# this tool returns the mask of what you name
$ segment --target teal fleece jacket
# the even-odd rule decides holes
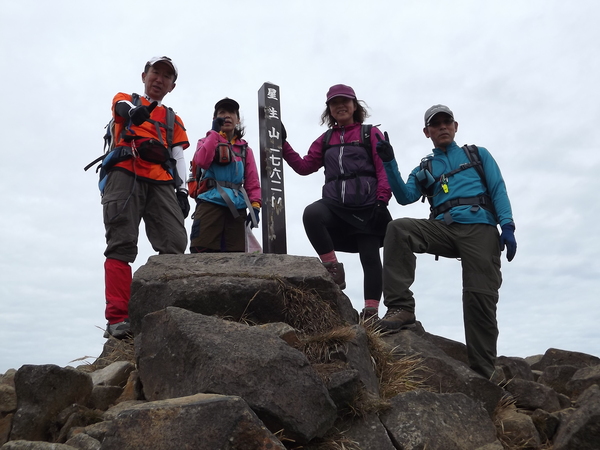
[[[498,220],[488,211],[482,208],[473,211],[470,205],[454,207],[449,211],[454,222],[465,224],[481,223],[492,225],[514,223],[510,204],[504,180],[497,164],[487,149],[483,147],[478,147],[481,161],[486,176],[487,190],[475,168],[463,170],[449,177],[447,184],[448,192],[443,192],[440,180],[441,175],[446,174],[462,165],[470,162],[463,149],[454,142],[445,150],[437,148],[433,149],[432,174],[435,180],[433,199],[433,207],[455,198],[463,198],[474,197],[486,193],[490,196],[494,205]],[[402,179],[396,160],[394,159],[388,162],[384,162],[384,166],[392,192],[398,203],[402,205],[412,204],[421,198],[422,194],[416,176],[421,169],[418,165],[410,174],[406,183]],[[440,214],[436,219],[442,220],[444,214]]]

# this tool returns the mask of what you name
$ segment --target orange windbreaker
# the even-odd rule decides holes
[[[119,163],[114,166],[136,174],[137,177],[154,182],[172,182],[173,178],[169,172],[160,164],[152,163],[138,157],[128,159]],[[114,109],[117,102],[125,100],[131,102],[132,98],[130,94],[118,93],[113,100],[112,106],[113,116],[115,120],[115,135],[117,138],[116,146],[131,146],[131,142],[126,142],[121,138],[122,128],[128,124],[127,120],[115,114]],[[132,124],[126,134],[144,138],[152,138],[160,140],[156,130],[156,126],[152,123],[144,122],[141,126],[136,126]],[[187,134],[185,128],[181,119],[176,114],[173,135],[173,147],[179,145],[186,149],[189,145]],[[166,124],[166,107],[163,105],[155,108],[150,115],[151,119]],[[167,142],[166,129],[161,127],[162,142]],[[147,106],[151,103],[144,97],[140,95],[141,104]]]

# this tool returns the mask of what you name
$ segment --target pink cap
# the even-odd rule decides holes
[[[349,98],[356,99],[356,95],[353,89],[349,86],[341,84],[338,84],[331,87],[327,93],[326,99],[327,97],[326,104],[335,97],[345,97]]]

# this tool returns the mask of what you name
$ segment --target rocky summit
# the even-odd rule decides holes
[[[61,367],[54,365],[25,365],[0,376],[0,449],[111,450],[147,449],[252,450],[282,449],[349,450],[405,450],[600,449],[600,358],[587,354],[551,347],[545,354],[523,358],[499,356],[491,381],[469,369],[465,345],[428,333],[418,321],[414,328],[394,334],[381,333],[374,324],[360,322],[357,312],[316,258],[266,254],[155,255],[134,274],[130,312],[134,338],[122,340],[109,339],[95,362],[77,367]]]

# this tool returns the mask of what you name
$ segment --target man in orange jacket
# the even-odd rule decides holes
[[[106,318],[108,322],[105,338],[111,336],[120,339],[128,336],[130,331],[128,309],[132,273],[130,264],[136,260],[140,221],[144,220],[147,236],[154,250],[161,254],[182,254],[187,246],[187,235],[184,224],[190,208],[185,181],[187,170],[182,151],[190,145],[183,123],[179,117],[161,103],[163,98],[175,88],[178,74],[176,66],[169,57],[153,57],[146,63],[142,77],[145,95],[141,96],[119,93],[113,98],[112,110],[115,123],[115,150],[119,155],[114,165],[108,169],[108,175],[102,199],[104,224],[106,229],[105,272]]]

